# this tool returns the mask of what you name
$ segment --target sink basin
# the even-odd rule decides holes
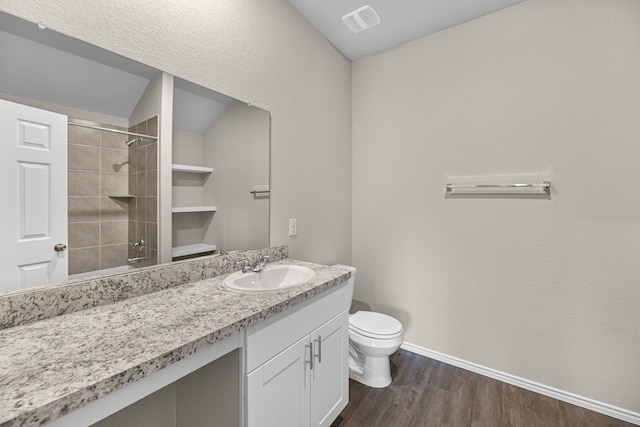
[[[239,271],[230,275],[224,279],[224,284],[231,289],[250,292],[257,292],[276,291],[301,285],[307,283],[315,276],[315,272],[311,269],[307,267],[295,265],[269,265],[260,272],[255,272],[243,273]]]

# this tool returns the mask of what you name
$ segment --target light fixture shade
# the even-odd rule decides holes
[[[346,26],[354,33],[358,33],[371,28],[377,25],[381,22],[380,18],[374,9],[369,5],[365,5],[343,16],[342,19]]]

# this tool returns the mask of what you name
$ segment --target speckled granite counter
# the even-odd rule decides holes
[[[300,261],[284,260],[276,263],[289,263],[308,266],[317,272],[313,280],[302,286],[272,293],[243,293],[230,290],[222,283],[223,275],[130,298],[117,302],[6,329],[0,332],[0,426],[37,426],[45,424],[190,355],[200,349],[222,340],[248,327],[346,281],[350,273],[343,270]]]

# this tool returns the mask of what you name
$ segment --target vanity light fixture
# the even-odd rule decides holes
[[[365,5],[344,15],[342,19],[346,26],[354,33],[359,33],[365,30],[367,30],[377,25],[381,22],[380,18],[374,9],[369,5]]]

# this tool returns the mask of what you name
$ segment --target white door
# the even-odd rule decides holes
[[[0,214],[0,291],[13,290],[66,280],[68,275],[67,232],[67,116],[6,101],[0,99],[0,199],[2,203]],[[58,246],[58,252],[54,247],[59,244],[66,246]]]
[[[311,427],[329,427],[346,406],[348,401],[348,311],[344,311],[311,333],[310,337],[313,344],[315,362],[311,375]]]
[[[247,375],[247,427],[301,427],[309,425],[309,371],[308,364],[310,353],[308,335]]]

